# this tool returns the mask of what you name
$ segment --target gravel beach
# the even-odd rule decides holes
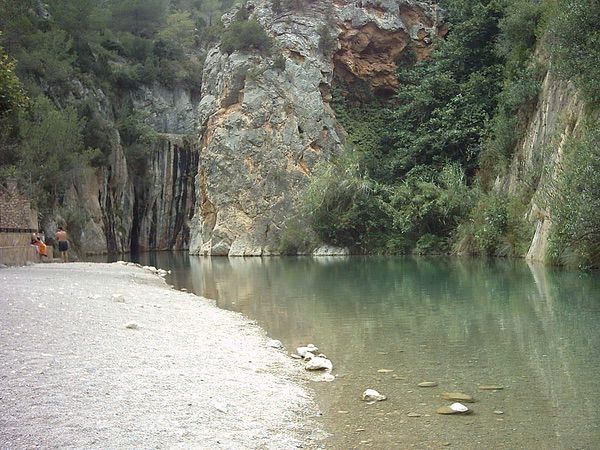
[[[0,270],[0,448],[138,448],[271,449],[318,448],[325,436],[317,419],[318,411],[305,384],[307,379],[302,368],[282,351],[264,347],[269,338],[260,328],[244,316],[217,308],[212,301],[172,289],[157,275],[146,269],[120,264],[71,263],[67,264],[45,264]]]

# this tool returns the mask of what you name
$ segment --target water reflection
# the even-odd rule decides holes
[[[445,448],[448,443],[453,448],[534,449],[600,448],[600,355],[600,281],[598,276],[550,269],[518,261],[494,260],[356,257],[317,259],[306,257],[274,258],[189,258],[185,254],[178,260],[156,261],[154,265],[174,270],[171,282],[217,301],[222,308],[240,311],[257,320],[273,338],[281,339],[289,349],[313,341],[335,364],[336,382],[314,384],[327,426],[335,433],[327,448]],[[443,391],[459,391],[475,395],[474,415],[459,417],[438,416],[434,408],[448,403],[439,398]],[[389,396],[388,401],[368,406],[358,399],[365,388],[374,388]],[[506,389],[494,392],[477,390],[479,384],[500,384]],[[437,380],[439,387],[426,389],[415,387],[420,381]],[[378,374],[380,368],[394,369],[392,374]],[[408,417],[407,413],[417,413],[421,417]]]

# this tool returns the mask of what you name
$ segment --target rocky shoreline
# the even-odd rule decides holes
[[[318,409],[305,385],[306,375],[285,352],[266,346],[269,338],[256,324],[240,314],[219,309],[212,301],[172,289],[154,271],[120,264],[74,263],[70,264],[41,264],[0,270],[0,444],[1,448],[132,448],[269,449],[318,448],[326,435],[317,421]]]

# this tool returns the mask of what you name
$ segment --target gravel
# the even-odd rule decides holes
[[[172,289],[160,277],[148,270],[121,264],[70,263],[66,264],[45,264],[0,270],[0,448],[139,448],[270,449],[317,448],[326,436],[317,418],[319,414],[308,390],[302,367],[280,350],[265,347],[268,338],[261,329],[242,315],[217,308],[212,301]]]

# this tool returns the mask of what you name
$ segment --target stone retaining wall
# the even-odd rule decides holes
[[[30,200],[18,190],[16,180],[9,180],[4,184],[0,184],[0,264],[11,265],[22,265],[30,262],[40,261],[35,247],[31,246],[31,238],[33,233],[38,231],[38,223],[36,210],[32,210]],[[44,260],[52,260],[52,247],[47,247],[48,255]]]

